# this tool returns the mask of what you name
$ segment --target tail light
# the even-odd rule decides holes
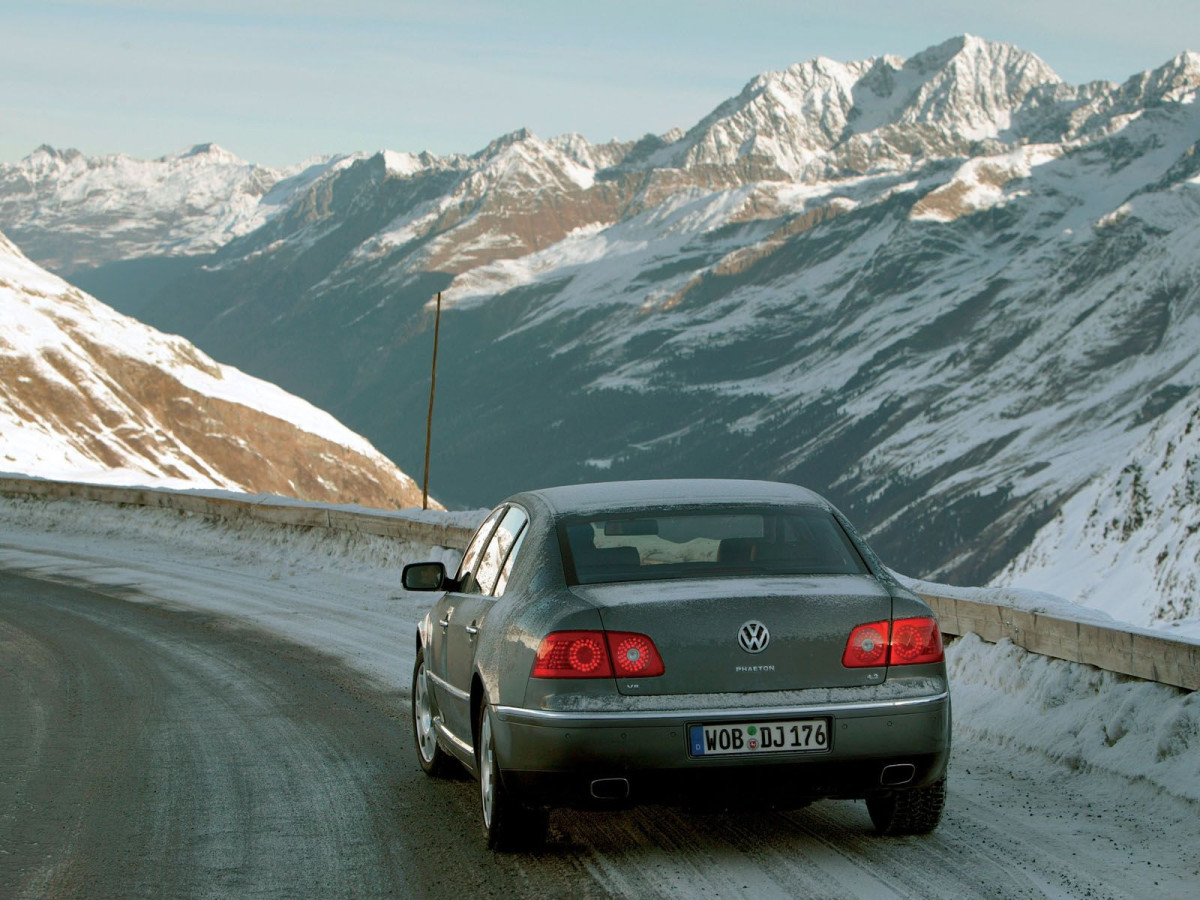
[[[653,677],[662,675],[665,670],[664,663],[653,642],[648,636],[634,633],[606,632],[607,640],[615,672],[620,677]]]
[[[850,668],[883,666],[887,664],[889,622],[883,621],[875,623],[860,625],[853,629],[847,643],[842,660],[843,666]]]
[[[935,619],[927,617],[896,620],[893,624],[890,646],[890,665],[903,665],[939,662],[945,659],[941,633]]]
[[[930,617],[901,619],[890,622],[884,621],[857,626],[850,634],[842,660],[843,665],[847,668],[909,665],[939,662],[945,658],[940,630],[935,619]]]
[[[588,678],[613,677],[613,671],[604,639],[604,633],[600,631],[564,631],[550,634],[543,639],[539,647],[531,677],[550,678]]]
[[[556,632],[546,636],[541,642],[531,674],[534,678],[600,678],[623,677],[655,677],[663,674],[665,669],[662,659],[651,639],[643,634],[589,630]]]

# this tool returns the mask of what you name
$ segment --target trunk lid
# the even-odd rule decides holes
[[[596,607],[607,631],[639,632],[652,638],[663,659],[666,673],[655,678],[616,679],[619,692],[632,695],[692,694],[845,687],[880,684],[886,679],[886,667],[849,669],[840,662],[851,631],[857,625],[891,619],[893,599],[880,583],[868,575],[826,575],[646,581],[571,587],[572,592]],[[768,632],[765,648],[751,652],[757,645],[751,640],[739,642],[739,632],[749,623],[759,623]],[[765,636],[751,624],[747,638]]]

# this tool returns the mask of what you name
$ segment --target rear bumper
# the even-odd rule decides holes
[[[495,739],[506,786],[534,805],[591,807],[656,802],[699,805],[787,807],[826,797],[865,797],[897,787],[919,787],[939,779],[945,772],[950,746],[950,700],[948,694],[886,702],[829,704],[765,709],[628,712],[564,712],[496,707]],[[830,748],[817,752],[697,757],[689,754],[688,725],[723,722],[770,721],[817,717],[829,719]],[[897,784],[897,772],[906,778]]]

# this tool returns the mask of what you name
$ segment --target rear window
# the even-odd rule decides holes
[[[645,511],[566,520],[560,524],[559,533],[567,578],[572,585],[649,580],[739,576],[867,574],[869,570],[837,520],[828,511],[815,508],[782,509],[707,509],[696,511]]]

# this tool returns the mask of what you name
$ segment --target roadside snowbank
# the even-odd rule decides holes
[[[1031,653],[1006,641],[989,645],[972,633],[952,642],[947,650],[956,738],[966,735],[996,746],[1036,751],[1078,773],[1101,771],[1149,783],[1179,797],[1200,802],[1200,693],[1185,691]]]

